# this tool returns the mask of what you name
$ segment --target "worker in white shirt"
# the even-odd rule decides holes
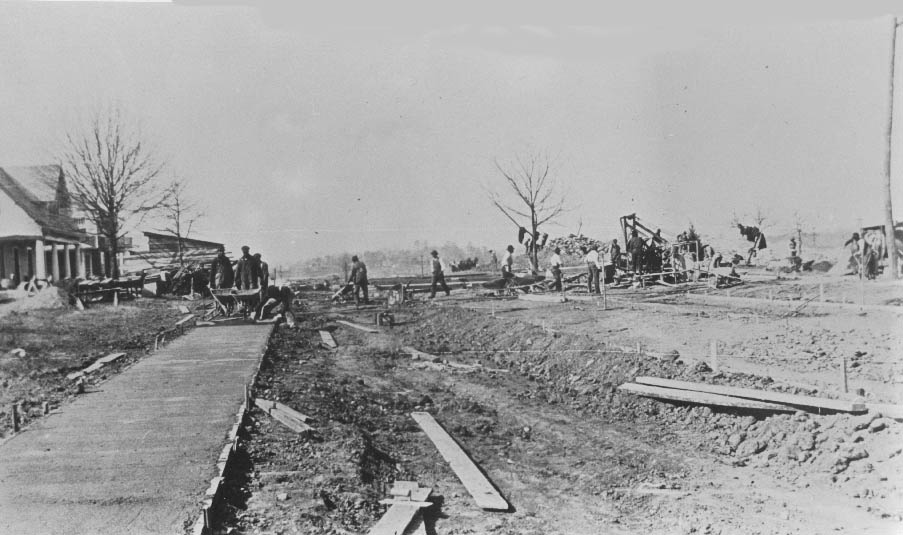
[[[561,291],[562,289],[562,273],[561,269],[562,265],[562,261],[560,255],[560,248],[556,246],[550,259],[550,266],[552,274],[554,278],[554,282],[551,288],[552,290]]]
[[[598,246],[593,245],[586,254],[584,259],[587,265],[589,275],[588,282],[588,287],[589,293],[601,294],[601,290],[599,284],[599,271],[600,265],[599,261]]]

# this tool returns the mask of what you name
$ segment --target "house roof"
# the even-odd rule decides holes
[[[78,239],[84,239],[84,233],[79,230],[73,218],[65,214],[60,214],[53,205],[57,200],[57,191],[62,172],[60,167],[56,165],[45,165],[25,167],[6,167],[0,168],[0,191],[4,192],[36,222],[40,225],[45,233],[57,234]]]

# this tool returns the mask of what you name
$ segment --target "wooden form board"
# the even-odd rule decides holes
[[[383,502],[390,502],[391,506],[379,521],[369,530],[368,535],[401,535],[407,533],[409,529],[417,518],[422,507],[429,507],[432,503],[426,501],[432,492],[432,488],[420,488],[416,482],[397,482],[393,492],[397,492],[397,487],[404,486],[406,491],[404,494],[398,493],[398,496],[406,496],[404,498],[385,500]]]
[[[867,411],[866,406],[862,403],[781,393],[752,389],[673,380],[651,377],[638,377],[634,380],[637,383],[674,389],[709,393],[787,405],[798,407],[816,408],[842,412],[850,412],[857,413]]]
[[[474,498],[478,506],[484,509],[506,511],[511,507],[478,467],[461,447],[429,413],[423,412],[414,412],[410,414],[420,426],[437,448],[443,458],[447,461],[462,483]]]
[[[320,330],[319,332],[322,342],[326,346],[331,349],[337,349],[337,344],[334,339],[332,335],[328,331]]]
[[[617,388],[641,396],[700,404],[727,407],[774,411],[781,412],[795,412],[795,408],[785,405],[758,401],[715,394],[668,388],[640,384],[626,383]]]
[[[336,320],[336,323],[359,330],[364,332],[371,333],[376,333],[380,332],[377,329],[357,324],[348,321],[340,320]]]

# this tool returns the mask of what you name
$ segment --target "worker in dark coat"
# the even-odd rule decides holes
[[[261,259],[261,254],[256,252],[253,256],[257,269],[257,279],[259,282],[259,286],[262,294],[269,285],[269,268],[267,263]]]
[[[211,288],[224,289],[230,288],[234,285],[235,279],[231,261],[226,255],[224,251],[220,251],[212,266]]]
[[[432,272],[432,280],[430,298],[435,298],[437,284],[441,286],[446,295],[450,295],[450,291],[446,283],[444,276],[444,270],[443,263],[440,259],[437,251],[433,250],[431,253],[432,259],[431,258]]]
[[[257,282],[252,279],[253,275],[253,266],[254,260],[249,252],[250,248],[246,245],[241,248],[243,253],[236,266],[235,275],[236,288],[240,290],[248,290],[253,288],[257,288]]]
[[[637,230],[632,230],[631,237],[626,246],[627,251],[630,258],[631,266],[635,275],[642,275],[645,244],[644,240],[638,236]]]
[[[354,284],[354,291],[355,304],[359,306],[359,295],[362,290],[363,296],[364,304],[369,304],[370,302],[368,298],[368,282],[366,265],[356,256],[352,256],[352,267],[350,276],[348,282]]]

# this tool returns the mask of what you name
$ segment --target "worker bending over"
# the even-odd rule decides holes
[[[254,316],[257,321],[265,321],[268,319],[275,318],[277,314],[281,313],[289,326],[294,326],[294,315],[292,311],[292,304],[294,297],[294,292],[286,286],[278,287],[274,285],[267,287]]]

